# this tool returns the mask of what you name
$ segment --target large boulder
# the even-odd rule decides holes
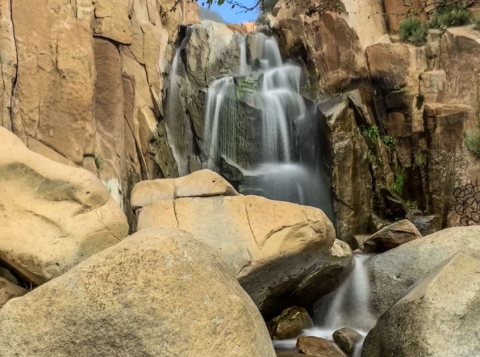
[[[236,194],[220,176],[207,171],[208,172],[192,174],[199,179],[194,182],[187,177],[179,179],[140,183],[133,191],[132,200],[137,208],[138,222],[137,231],[153,227],[172,227],[181,229],[191,233],[217,251],[267,318],[272,318],[289,306],[299,306],[308,307],[322,295],[335,289],[338,285],[343,272],[350,267],[352,256],[351,250],[346,243],[335,240],[335,231],[332,224],[321,210],[285,202],[273,201],[255,196],[231,195]],[[176,192],[185,192],[186,197],[162,199],[172,194],[170,188],[173,183]],[[186,189],[188,187],[204,188],[204,191]],[[215,183],[211,182],[215,175]]]
[[[421,237],[420,233],[413,223],[405,219],[383,228],[366,239],[363,243],[365,252],[384,252],[400,245]]]
[[[12,300],[0,310],[0,355],[6,357],[54,356],[101,357],[153,356],[225,357],[274,357],[275,355],[266,327],[255,305],[243,290],[224,264],[210,249],[187,233],[176,230],[150,229],[137,233],[118,244],[91,257],[62,276],[40,287],[21,298]]]
[[[377,316],[381,315],[394,305],[396,301],[403,297],[415,283],[457,253],[462,252],[470,254],[480,258],[480,225],[470,227],[459,227],[446,229],[420,239],[415,240],[372,258],[369,269],[373,312]]]
[[[19,138],[4,128],[0,127],[0,202],[0,259],[37,286],[64,273],[72,267],[95,253],[107,248],[123,239],[128,234],[128,225],[125,216],[118,205],[109,195],[102,183],[93,175],[85,170],[64,165],[54,162],[28,150]]]
[[[0,308],[8,301],[13,298],[18,297],[25,295],[25,294],[29,291],[16,285],[5,279],[0,277]]]
[[[477,356],[480,348],[478,337],[480,326],[480,259],[460,253],[419,282],[400,300],[380,318],[373,330],[366,337],[362,357],[407,356],[451,357],[470,356]]]

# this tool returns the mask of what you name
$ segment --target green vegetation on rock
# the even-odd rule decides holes
[[[392,192],[398,195],[402,195],[405,184],[405,173],[403,169],[397,169],[395,172],[395,180],[393,186],[391,189]]]
[[[372,142],[377,142],[380,136],[378,127],[374,125],[375,126],[366,127],[362,127],[362,134]]]
[[[382,140],[385,145],[386,145],[389,150],[389,151],[393,151],[395,148],[395,139],[393,137],[386,135],[388,136],[384,136]]]
[[[416,16],[412,16],[405,19],[400,22],[399,36],[403,40],[411,43],[417,46],[421,46],[425,44],[428,32],[428,30],[424,23]]]
[[[94,161],[97,168],[97,169],[101,169],[102,168],[104,163],[103,158],[100,154],[99,154],[95,156]]]
[[[472,22],[474,26],[474,30],[475,29],[480,31],[480,15],[478,16],[476,16],[472,18]]]
[[[464,143],[469,152],[473,154],[476,158],[480,158],[480,129],[478,128],[474,130],[470,130],[465,133]]]
[[[462,2],[458,2],[450,5],[437,7],[433,13],[432,17],[428,24],[428,27],[434,29],[446,29],[450,27],[457,26],[462,26],[470,23],[470,16],[466,5]]]

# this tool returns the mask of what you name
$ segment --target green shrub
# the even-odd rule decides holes
[[[380,137],[379,130],[377,126],[372,126],[368,127],[362,127],[362,131],[363,135],[367,138],[372,142],[374,142],[378,141],[379,137]]]
[[[417,153],[415,154],[414,155],[414,167],[423,167],[425,166],[427,162],[427,158],[425,154],[421,153]]]
[[[392,188],[392,191],[398,195],[402,195],[405,183],[404,181],[405,177],[405,174],[403,169],[397,169],[395,172],[395,179],[394,184]]]
[[[395,139],[393,137],[389,136],[384,136],[382,140],[385,145],[386,145],[389,150],[389,151],[393,151],[395,148]]]
[[[96,167],[98,168],[96,169],[101,169],[103,166],[104,162],[102,157],[99,153],[99,155],[96,155],[94,159]]]
[[[466,132],[464,140],[465,145],[467,148],[475,157],[480,158],[480,130],[478,127],[476,130],[472,131],[470,130]]]
[[[472,22],[474,25],[474,27],[475,29],[480,31],[480,15],[478,16],[476,16],[472,18]]]
[[[402,20],[400,23],[399,35],[402,40],[407,41],[417,46],[420,46],[425,44],[428,32],[427,28],[418,17],[413,16]]]
[[[405,200],[404,202],[403,200],[403,205],[408,208],[412,209],[416,209],[418,208],[418,204],[417,201]]]
[[[466,25],[466,24],[470,23],[470,16],[466,5],[462,1],[457,3],[438,7],[434,11],[428,24],[428,27],[434,29],[446,29],[449,27]]]

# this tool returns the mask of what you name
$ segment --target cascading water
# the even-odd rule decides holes
[[[353,357],[360,357],[363,341],[366,335],[375,324],[376,320],[371,312],[370,303],[370,288],[368,274],[368,259],[372,257],[372,254],[354,254],[354,267],[352,271],[341,286],[337,290],[321,299],[317,304],[315,319],[315,323],[316,327],[304,331],[303,335],[310,336],[314,336],[332,340],[332,336],[335,331],[344,327],[349,327],[357,331],[362,335],[362,339],[355,349]],[[275,341],[275,345],[280,348],[294,349],[296,342],[296,338],[291,340]]]
[[[169,75],[169,82],[166,109],[166,125],[167,135],[169,139],[169,144],[178,167],[179,175],[182,176],[189,173],[188,162],[184,159],[186,155],[182,151],[180,140],[184,137],[179,133],[182,129],[182,123],[179,119],[176,114],[180,112],[181,102],[179,99],[180,95],[180,82],[181,78],[178,73],[179,69],[180,57],[181,51],[184,49],[188,42],[190,33],[189,34],[190,29],[187,27],[187,33],[180,44],[175,51]]]
[[[245,178],[240,187],[241,193],[262,195],[268,198],[319,207],[332,219],[332,212],[329,179],[322,156],[320,125],[315,111],[308,110],[304,99],[300,94],[301,69],[297,66],[283,63],[276,39],[257,32],[249,37],[250,67],[247,62],[246,37],[239,37],[240,63],[237,76],[220,78],[210,85],[207,96],[205,116],[205,144],[203,166],[219,172],[221,159],[239,169]],[[237,110],[245,100],[245,96],[249,98],[248,102],[261,112],[256,122],[249,122],[249,126],[253,127],[250,139],[240,138],[242,127]],[[251,159],[245,166],[240,161],[248,161],[243,158],[237,145],[239,141],[249,149]],[[245,95],[243,87],[248,87]]]

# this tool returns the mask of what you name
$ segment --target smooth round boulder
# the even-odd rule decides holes
[[[275,353],[265,324],[256,306],[216,254],[205,245],[185,232],[172,229],[147,229],[133,235],[114,246],[89,258],[63,275],[43,285],[21,298],[10,300],[0,311],[0,357],[130,357],[134,356],[153,357],[177,356],[186,357],[275,357]]]
[[[414,284],[457,253],[462,252],[473,255],[480,258],[480,226],[472,226],[470,227],[457,227],[446,229],[402,245],[385,253],[377,255],[370,259],[369,274],[371,289],[372,311],[377,318],[384,313],[406,294]]]
[[[301,307],[291,307],[286,309],[278,316],[273,319],[268,325],[271,338],[278,340],[294,338],[300,335],[302,331],[308,328],[312,328],[314,325],[312,320],[307,310]]]
[[[480,259],[464,253],[458,253],[421,280],[402,298],[379,319],[376,325],[366,337],[361,357],[409,356],[448,357],[467,357],[479,356],[480,346],[479,336],[480,330]]]

